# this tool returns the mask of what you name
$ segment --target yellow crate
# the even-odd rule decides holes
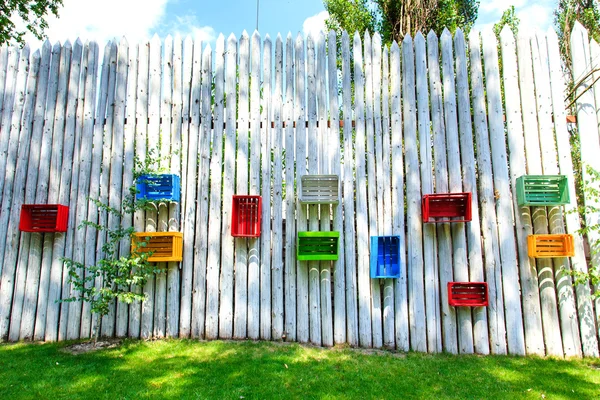
[[[182,250],[183,234],[180,232],[142,232],[133,234],[132,241],[132,253],[141,253],[152,252],[152,255],[147,260],[151,262],[171,262],[182,261]],[[145,246],[141,244],[145,242]]]
[[[528,256],[536,258],[573,257],[574,255],[574,251],[573,236],[568,234],[541,234],[537,235],[528,235]]]

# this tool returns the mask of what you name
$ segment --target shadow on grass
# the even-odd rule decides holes
[[[59,350],[67,344],[21,344],[0,346],[0,392],[3,398],[83,398],[87,399],[190,398],[227,399],[283,398],[540,398],[542,394],[548,398],[587,399],[600,398],[600,360],[562,360],[531,358],[431,355],[411,353],[404,355],[381,353],[370,355],[351,350],[327,350],[287,344],[240,342],[168,340],[153,342],[127,341],[119,348],[78,355],[71,355]]]

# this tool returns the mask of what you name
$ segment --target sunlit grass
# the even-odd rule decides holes
[[[61,350],[66,344],[20,344],[0,345],[0,398],[15,399],[59,398],[74,399],[204,398],[209,399],[333,398],[445,398],[502,399],[506,398],[551,399],[600,399],[600,360],[565,360],[515,357],[430,355],[413,353],[406,354],[345,349],[323,349],[290,344],[254,342],[201,342],[181,340],[151,342],[125,341],[120,347],[75,356]]]

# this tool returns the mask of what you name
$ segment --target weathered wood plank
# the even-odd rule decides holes
[[[528,257],[527,250],[527,238],[533,231],[533,223],[531,219],[529,207],[519,207],[517,201],[515,183],[519,176],[526,174],[525,153],[525,146],[522,123],[523,117],[521,113],[520,103],[506,100],[507,139],[510,151],[511,183],[513,190],[513,201],[515,210],[519,210],[518,215],[515,220],[519,253],[519,265],[521,289],[523,296],[523,306],[526,352],[530,354],[545,355],[544,347],[538,281],[535,266],[535,260]],[[519,88],[515,40],[510,28],[506,26],[501,33],[501,45],[503,68],[503,77],[506,99],[520,98],[521,94]]]
[[[502,275],[506,321],[508,350],[510,354],[525,355],[525,350],[522,313],[518,277],[514,229],[514,219],[510,195],[510,188],[504,130],[502,101],[501,97],[497,47],[497,40],[494,33],[490,30],[483,34],[483,48],[486,82],[487,100],[494,186],[500,197],[496,199],[498,233],[502,266]]]
[[[8,48],[7,63],[7,68],[5,74],[5,78],[3,102],[3,107],[0,122],[0,177],[5,178],[7,159],[9,155],[8,148],[10,139],[11,125],[14,106],[14,101],[17,89],[16,87],[18,70],[20,61],[20,52],[18,48],[12,46]],[[0,196],[3,195],[4,179],[0,179]],[[0,197],[0,203],[3,199]]]
[[[238,118],[238,145],[236,163],[236,195],[248,195],[248,131],[249,105],[248,101],[249,79],[249,39],[247,34],[244,30],[239,45]],[[247,316],[248,308],[247,304],[248,274],[248,244],[245,238],[236,238],[235,243],[234,306],[234,338],[241,339],[247,337]]]
[[[102,161],[104,122],[108,101],[109,71],[112,43],[108,43],[105,48],[102,65],[98,104],[95,115],[89,116],[95,120],[95,124],[93,128],[93,149],[88,202],[88,210],[86,220],[92,223],[98,223],[99,218],[98,211],[98,207],[94,200],[100,198],[100,190],[99,186]],[[96,264],[96,255],[97,231],[91,226],[85,227],[85,265],[90,266]],[[82,320],[80,337],[90,337],[94,332],[94,328],[97,323],[96,316],[91,314],[91,308],[90,304],[86,302],[83,306],[82,311]],[[91,286],[96,283],[91,281],[87,284]]]
[[[272,257],[271,266],[272,272],[263,271],[261,266],[261,325],[262,337],[271,337],[275,340],[281,340],[284,330],[284,275],[283,252],[284,241],[277,238],[283,238],[283,185],[282,178],[284,174],[283,167],[283,83],[283,44],[281,35],[277,35],[275,46],[275,92],[272,98],[266,99],[271,79],[271,41],[265,41],[264,59],[263,63],[264,67],[265,97],[265,105],[272,109],[272,114],[275,125],[269,136],[261,135],[265,141],[270,138],[271,145],[266,149],[263,141],[263,179],[262,185],[263,201],[269,199],[271,190],[270,184],[270,153],[272,147],[273,155],[273,167],[272,234],[263,236],[262,261],[263,265],[268,254]],[[271,296],[270,303],[272,310],[268,310],[263,304],[266,299],[263,290],[268,291],[269,285],[271,289]],[[265,208],[263,203],[263,221],[271,216],[271,207]],[[271,277],[271,282],[266,282],[267,277]],[[263,325],[263,320],[270,323]],[[269,117],[271,111],[264,116]],[[272,246],[272,254],[269,253]]]
[[[79,226],[87,214],[87,195],[89,191],[89,185],[91,158],[91,136],[94,122],[89,120],[90,113],[89,108],[93,98],[91,91],[92,79],[96,76],[91,74],[91,69],[97,67],[94,54],[95,44],[87,42],[83,52],[81,70],[81,81],[79,85],[79,92],[77,98],[77,118],[75,127],[78,137],[76,142],[73,163],[71,197],[69,201],[71,205],[69,218],[74,228],[68,233],[67,242],[72,244],[71,255],[66,257],[70,258],[79,263],[84,263],[85,241],[85,229],[79,229]],[[63,320],[63,313],[69,316],[67,322],[65,335],[67,339],[75,339],[80,337],[81,328],[82,306],[82,301],[61,304],[61,320]],[[78,294],[73,285],[69,283],[69,277],[68,272],[63,271],[63,298],[76,297]],[[80,277],[85,271],[79,267],[76,271]],[[88,105],[86,110],[86,98]]]
[[[319,141],[319,136],[317,132],[317,106],[316,102],[317,82],[316,69],[315,48],[318,44],[313,37],[309,34],[306,45],[307,62],[306,66],[307,76],[307,117],[308,123],[307,146],[307,174],[319,174],[318,163],[319,151],[323,148]],[[310,342],[315,345],[321,345],[322,341],[322,337],[320,283],[320,266],[318,261],[308,261],[309,319],[309,332]],[[308,205],[308,212],[309,217],[308,226],[309,231],[319,231],[318,209],[318,205]]]
[[[329,131],[327,127],[328,112],[327,108],[326,57],[326,44],[325,37],[322,31],[318,35],[316,66],[317,101],[318,135],[318,142],[320,146],[319,153],[319,173],[328,174],[331,172],[331,157],[329,144],[330,142]],[[333,346],[333,331],[331,269],[332,262],[328,261],[319,263],[321,264],[319,272],[320,276],[321,332],[321,341],[324,346]],[[320,231],[331,231],[331,206],[328,204],[320,204]],[[339,145],[339,137],[336,145]],[[340,256],[339,251],[338,247],[338,256]]]
[[[284,309],[285,313],[284,330],[282,338],[295,341],[296,335],[296,265],[295,256],[296,236],[295,182],[294,178],[295,164],[295,132],[293,128],[294,118],[294,87],[295,77],[294,54],[294,44],[292,36],[289,32],[286,39],[285,62],[285,101],[283,109],[285,124],[285,187],[284,191],[285,201],[285,238],[284,293]]]
[[[136,119],[136,103],[138,72],[138,57],[139,45],[134,45],[129,49],[127,63],[128,63],[127,86],[125,109],[125,115],[127,119],[127,123],[124,128],[123,169],[123,176],[121,202],[122,203],[131,195],[130,191],[134,183],[134,167]],[[121,337],[126,337],[129,332],[128,325],[130,312],[129,307],[138,308],[138,304],[131,304],[131,306],[123,302],[117,302],[116,336]],[[119,252],[120,256],[126,257],[130,255],[130,239],[121,240]],[[122,228],[128,229],[132,227],[134,222],[134,215],[123,213],[121,221]]]
[[[552,117],[547,45],[545,35],[540,34],[531,38],[531,42],[533,57],[533,65],[537,105],[539,136],[542,168],[544,175],[558,175],[557,152],[554,138],[546,133],[553,131]],[[559,319],[564,355],[568,357],[581,357],[582,353],[578,322],[573,316],[576,315],[574,293],[570,276],[565,271],[570,270],[569,258],[556,258],[552,260],[554,268],[556,293],[558,303]],[[565,229],[561,206],[547,207],[548,212],[549,232],[553,234],[565,234]]]
[[[483,241],[485,266],[484,266],[489,298],[488,317],[491,350],[491,354],[506,354],[506,347],[502,283],[498,278],[501,265],[498,243],[498,234],[495,207],[494,209],[495,197],[491,167],[489,136],[488,132],[482,67],[479,32],[473,31],[469,34],[470,71],[471,75],[473,116],[475,132],[475,141],[477,148],[477,163],[479,175],[479,204],[481,212],[481,229]]]
[[[523,113],[523,122],[525,155],[527,159],[527,173],[534,175],[543,175],[541,162],[536,105],[532,65],[532,51],[529,34],[520,33],[518,39],[517,51],[519,64],[519,76],[520,90]],[[555,356],[562,356],[563,354],[557,308],[557,302],[553,276],[552,259],[538,259],[534,261],[537,266],[539,296],[541,301],[541,314],[546,352]],[[549,234],[546,207],[532,207],[533,234]]]
[[[570,149],[569,134],[567,129],[564,97],[564,77],[562,73],[561,60],[559,53],[558,39],[555,31],[549,27],[547,35],[550,81],[555,134],[558,154],[558,161],[560,172],[565,175],[570,174],[573,170],[573,163]],[[576,285],[577,310],[579,319],[583,355],[589,357],[598,357],[599,353],[597,336],[595,328],[593,306],[590,296],[590,287],[586,285]],[[571,258],[572,269],[586,274],[588,270],[582,237],[579,231],[581,227],[578,215],[575,211],[577,206],[572,202],[565,206],[565,216],[567,233],[572,234],[574,239],[575,256]],[[571,178],[568,182],[569,195],[571,199],[575,199],[575,182]],[[592,45],[592,53],[596,47]],[[600,51],[596,50],[600,56]]]
[[[219,290],[220,256],[222,223],[226,225],[227,221],[221,221],[221,199],[222,177],[222,154],[224,111],[224,38],[221,34],[217,41],[215,60],[215,74],[214,78],[215,96],[215,126],[210,164],[211,180],[209,219],[207,269],[206,277],[207,283],[206,320],[206,339],[217,339],[219,332]]]
[[[356,31],[353,41],[353,67],[355,87],[355,112],[356,128],[355,135],[356,195],[356,225],[362,228],[357,231],[357,248],[358,260],[357,264],[358,282],[358,311],[359,345],[363,347],[371,347],[373,343],[371,320],[371,289],[369,273],[369,238],[368,227],[366,173],[365,148],[365,79],[363,69],[362,45],[360,35]]]
[[[233,34],[228,37],[225,60],[226,124],[224,156],[223,189],[223,217],[221,245],[220,296],[219,325],[219,338],[229,339],[232,337],[233,319],[233,295],[234,241],[231,235],[231,218],[232,196],[234,192],[236,144],[236,131],[235,127],[237,103],[236,92],[236,78],[237,40]]]
[[[447,154],[449,185],[449,193],[463,192],[461,161],[459,146],[455,78],[452,36],[446,28],[441,36],[443,85],[444,97],[444,112],[446,132]],[[452,239],[452,246],[454,273],[453,277],[455,281],[464,282],[469,280],[469,276],[467,260],[467,247],[464,223],[455,223],[451,225]],[[456,310],[458,334],[458,349],[460,353],[470,354],[474,352],[473,343],[473,329],[470,308],[461,307]]]
[[[394,283],[395,315],[396,348],[401,351],[409,351],[409,340],[408,306],[407,285],[406,242],[404,204],[404,171],[402,145],[402,109],[401,105],[402,79],[400,67],[400,49],[397,43],[393,42],[391,49],[390,71],[391,97],[391,132],[392,160],[391,170],[393,171],[392,182],[392,214],[393,223],[392,232],[400,236],[400,277]]]
[[[82,42],[78,38],[74,45],[71,69],[69,79],[69,91],[66,112],[66,121],[65,130],[66,138],[75,136],[71,141],[73,142],[72,165],[69,169],[71,174],[68,191],[65,195],[65,204],[69,204],[69,220],[74,221],[78,213],[77,204],[79,173],[79,155],[81,143],[84,97],[85,93],[85,80],[84,76],[87,65],[87,48],[83,48]],[[58,337],[59,342],[68,337],[69,303],[60,303],[60,313]],[[61,299],[65,299],[70,296],[69,273],[67,264],[63,262]],[[77,228],[67,230],[64,253],[65,259],[73,259],[73,253],[74,233]],[[79,322],[80,317],[76,315],[72,317]]]
[[[427,53],[425,39],[419,31],[414,38],[415,48],[417,104],[418,120],[418,135],[419,151],[421,163],[420,174],[422,195],[434,193],[433,178],[433,166],[432,143],[430,128],[429,95],[427,73]],[[440,312],[440,299],[439,276],[436,237],[436,224],[423,224],[422,229],[423,253],[423,263],[425,282],[425,315],[427,327],[427,349],[431,352],[442,352],[442,320]]]
[[[374,76],[373,70],[378,68],[374,67],[373,56],[376,51],[374,48],[369,32],[365,32],[364,41],[365,100],[366,142],[367,189],[368,213],[368,236],[367,240],[370,244],[370,237],[378,235],[378,218],[379,206],[377,198],[377,191],[378,187],[376,175],[375,162],[377,155],[374,146],[375,135],[373,86]],[[369,279],[371,290],[371,315],[373,347],[379,348],[383,345],[382,330],[381,307],[381,289],[379,280],[375,280]],[[370,255],[370,248],[368,245],[366,253],[360,254]]]
[[[16,109],[21,107],[21,117],[19,122],[18,153],[16,157],[16,166],[7,168],[7,174],[12,167],[14,176],[12,203],[7,229],[7,238],[4,268],[16,268],[10,326],[8,340],[13,341],[19,340],[26,286],[27,265],[23,261],[24,256],[19,256],[19,250],[24,250],[19,244],[23,242],[23,234],[19,232],[18,228],[21,206],[24,202],[27,172],[32,130],[36,89],[41,59],[40,52],[36,51],[28,61],[29,65],[26,78],[26,84],[22,93],[17,93],[17,97],[22,97],[21,103]],[[9,252],[15,255],[7,256]],[[38,164],[34,162],[34,168]],[[16,262],[16,266],[11,265]]]
[[[469,277],[470,281],[481,282],[485,281],[483,267],[481,234],[475,166],[475,159],[473,139],[473,129],[471,119],[471,110],[469,94],[466,47],[463,31],[459,29],[455,32],[454,41],[456,64],[457,96],[460,145],[463,173],[463,190],[472,193],[472,222],[466,226],[468,249]],[[489,354],[489,337],[487,311],[485,307],[474,307],[472,311],[473,323],[474,351],[479,354]]]
[[[432,30],[427,37],[427,50],[431,108],[434,154],[435,189],[436,193],[449,193],[449,184],[447,158],[448,143],[445,136],[444,111],[442,93],[442,86],[440,78],[439,55],[439,47],[438,38]],[[449,223],[436,223],[437,235],[439,271],[439,288],[441,308],[442,336],[443,350],[454,354],[458,353],[458,345],[456,331],[456,313],[454,308],[449,306],[448,302],[447,283],[453,280],[453,260],[452,237]],[[427,133],[430,127],[426,126]]]
[[[384,178],[383,182],[384,188],[384,201],[383,206],[384,213],[382,227],[384,236],[393,234],[392,201],[392,180],[390,170],[391,149],[390,145],[390,120],[389,116],[390,112],[389,105],[390,107],[389,95],[390,91],[389,80],[389,53],[388,48],[386,45],[383,52],[382,65],[382,100],[383,154],[383,166],[382,166]],[[394,283],[393,279],[386,279],[383,283],[383,316],[384,326],[383,330],[384,338],[384,346],[388,348],[396,348],[395,344]]]
[[[170,169],[171,173],[181,177],[182,151],[182,127],[183,123],[181,122],[183,106],[184,101],[190,101],[188,96],[185,100],[182,95],[184,82],[183,79],[183,67],[182,42],[181,38],[178,34],[174,39],[173,48],[173,76],[172,80],[173,84],[172,105],[170,130],[171,136],[171,150]],[[165,333],[167,337],[178,337],[179,333],[180,299],[180,263],[176,262],[170,262],[167,266],[167,312],[166,331]],[[180,232],[181,208],[180,203],[172,202],[169,205],[169,220],[168,227],[169,231]]]
[[[402,44],[403,58],[402,69],[404,101],[403,100],[405,160],[407,213],[408,249],[407,270],[409,307],[408,311],[410,332],[410,346],[413,351],[427,352],[425,300],[424,296],[423,269],[422,226],[420,215],[421,195],[417,140],[417,116],[415,86],[415,57],[412,38],[406,34]]]
[[[38,175],[41,158],[47,154],[48,148],[42,149],[42,136],[44,121],[45,107],[50,65],[51,47],[48,40],[42,45],[41,59],[35,97],[35,106],[31,137],[31,142],[27,167],[27,180],[25,188],[25,204],[34,203],[38,184]],[[33,340],[38,288],[40,281],[40,263],[29,264],[32,236],[37,235],[39,244],[41,234],[34,234],[22,233],[20,262],[27,270],[23,311],[20,336],[21,340]]]
[[[146,159],[147,124],[148,120],[147,116],[148,108],[148,87],[149,65],[149,47],[148,42],[141,42],[138,47],[138,57],[137,66],[138,70],[137,81],[137,89],[135,109],[136,122],[135,141],[135,157],[140,163],[144,163]],[[133,302],[129,307],[129,336],[136,338],[141,337],[141,325],[144,318],[142,315],[142,306],[141,302]],[[143,232],[145,229],[145,210],[139,210],[134,213],[133,226],[136,232]],[[144,288],[139,288],[138,293],[146,293]]]
[[[73,132],[65,132],[66,110],[72,49],[71,43],[67,41],[62,47],[56,107],[53,130],[53,156],[51,162],[49,193],[48,198],[49,204],[59,203],[64,204],[68,202],[71,175],[73,148]],[[60,303],[63,265],[62,257],[64,256],[66,233],[57,233],[53,235],[45,235],[45,247],[50,237],[55,236],[49,243],[52,247],[52,255],[45,253],[42,262],[50,266],[50,276],[46,320],[45,341],[55,341],[59,339],[58,328],[60,313]]]
[[[184,121],[191,121],[184,126],[184,134],[182,148],[182,154],[188,154],[182,165],[183,172],[182,177],[182,208],[183,212],[182,219],[182,227],[184,239],[183,244],[183,259],[181,265],[182,273],[180,315],[180,329],[179,336],[183,338],[190,336],[191,332],[193,285],[194,248],[194,225],[196,201],[196,189],[197,157],[190,155],[197,155],[198,151],[199,114],[200,89],[201,41],[193,42],[189,36],[185,41],[184,64],[184,74],[186,85],[184,93],[189,101],[189,107],[185,107],[183,113]]]
[[[210,112],[212,103],[211,96],[212,70],[212,47],[208,45],[203,49],[201,72],[202,79],[200,108],[201,112],[201,119],[200,136],[198,148],[199,157],[198,170],[197,198],[198,204],[196,211],[196,221],[204,221],[209,212],[209,186],[209,154],[211,143],[211,129]],[[208,223],[196,223],[195,228],[196,241],[194,251],[194,292],[192,312],[192,337],[205,338],[206,304],[206,282],[208,242]]]
[[[159,139],[160,149],[157,155],[160,156],[160,164],[156,166],[162,171],[170,171],[170,166],[172,153],[171,150],[171,135],[170,122],[172,115],[172,102],[173,46],[173,40],[170,35],[165,38],[163,46],[161,65],[160,84],[160,128]],[[164,337],[166,333],[167,312],[166,308],[167,296],[167,283],[168,263],[161,262],[156,265],[161,272],[155,274],[154,328],[153,335],[158,338]],[[166,202],[159,202],[157,206],[158,210],[157,231],[161,232],[165,232],[169,230],[169,204]]]
[[[100,178],[100,193],[99,202],[105,206],[109,204],[110,194],[110,175],[112,155],[112,138],[115,116],[115,91],[117,76],[117,68],[118,46],[116,42],[113,41],[110,52],[109,66],[108,93],[106,115],[103,136],[102,167]],[[114,308],[110,307],[108,315],[104,316],[100,322],[99,315],[93,316],[93,331],[95,326],[100,325],[100,335],[105,336],[111,335],[112,328],[110,320],[114,319]],[[109,239],[105,230],[97,232],[96,263],[109,256],[103,248]],[[103,227],[108,227],[108,212],[105,207],[99,207],[99,211],[98,224]],[[102,284],[103,276],[98,276],[95,283],[97,289],[100,290]]]
[[[333,340],[335,344],[341,344],[346,342],[346,327],[345,270],[346,246],[344,245],[339,248],[339,260],[332,262],[334,271],[333,282],[334,286],[333,309]],[[331,77],[338,77],[337,60],[337,48],[335,31],[329,31],[327,40],[328,46],[327,60],[328,82],[328,87],[329,97],[328,102],[331,110],[339,110],[338,97],[339,89],[337,80]],[[330,113],[331,124],[329,146],[328,150],[329,154],[329,160],[331,167],[330,172],[341,177],[341,165],[339,119],[339,112]],[[340,233],[340,242],[345,244],[345,238],[343,222],[342,204],[332,205],[333,219],[333,230]],[[341,193],[340,183],[338,181],[338,193]]]
[[[161,71],[162,47],[160,38],[155,34],[149,45],[148,93],[147,111],[148,115],[146,158],[146,164],[153,168],[158,168],[157,160],[160,156],[160,112],[161,104],[160,100],[161,84]],[[160,321],[156,321],[155,308],[155,285],[157,278],[153,276],[148,279],[143,289],[146,298],[142,305],[141,337],[145,339],[151,338],[157,333],[156,329]],[[158,222],[158,206],[154,203],[148,203],[148,207],[146,210],[144,232],[156,232],[159,227]]]
[[[305,74],[306,68],[304,46],[304,41],[302,35],[298,33],[295,43],[296,91],[295,103],[296,129],[296,183],[300,182],[301,177],[307,173],[307,132],[305,128],[306,112],[305,106],[306,102],[306,81]],[[308,271],[308,263],[303,261],[297,261],[297,312],[296,319],[297,323],[296,338],[299,343],[306,343],[309,339],[309,316]],[[296,196],[297,201],[296,205],[297,215],[297,231],[294,235],[294,241],[298,232],[308,230],[307,211],[307,206],[299,204],[299,196]],[[294,251],[294,259],[296,259]]]
[[[353,131],[351,123],[353,117],[352,112],[352,106],[350,52],[350,40],[348,34],[344,31],[342,37],[342,88],[344,128],[343,133],[343,161],[344,167],[341,175],[343,183],[343,207],[345,215],[354,215],[354,155]],[[344,218],[345,281],[346,341],[352,346],[358,346],[359,342],[358,323],[357,296],[356,242],[356,231],[353,218]]]
[[[0,178],[3,188],[1,200],[0,217],[1,226],[7,227],[6,234],[0,236],[0,257],[3,261],[0,292],[0,340],[11,339],[9,334],[10,324],[14,322],[20,324],[20,320],[16,321],[15,318],[20,319],[20,315],[11,317],[13,299],[17,302],[15,312],[21,312],[23,291],[18,288],[15,294],[14,287],[21,281],[17,267],[18,248],[17,244],[20,236],[20,232],[11,220],[11,208],[13,201],[13,194],[19,137],[21,130],[21,118],[23,111],[27,89],[27,78],[29,70],[29,61],[30,51],[27,45],[19,54],[18,65],[16,69],[16,79],[14,83],[11,104],[12,113],[9,124],[4,125],[6,135],[1,135],[5,142],[2,156],[3,162]]]
[[[113,128],[107,140],[112,140],[110,158],[110,184],[108,198],[108,205],[113,209],[121,213],[121,200],[123,191],[124,167],[123,169],[124,159],[123,155],[125,136],[124,137],[125,111],[125,106],[127,94],[127,81],[129,50],[127,39],[123,38],[119,44],[116,68],[116,73],[114,105]],[[115,335],[116,329],[116,301],[111,304],[109,315],[102,322],[102,335],[111,337]],[[113,213],[109,213],[108,218],[108,229],[115,230],[122,226],[120,215]],[[115,257],[120,257],[119,250],[119,243],[115,243],[113,249]],[[109,171],[104,170],[103,175]],[[108,236],[107,241],[111,239]]]

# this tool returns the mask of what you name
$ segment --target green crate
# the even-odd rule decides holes
[[[516,179],[517,202],[519,206],[548,206],[568,204],[570,202],[567,177],[563,175],[524,175]]]
[[[339,232],[333,231],[331,232],[298,232],[297,243],[297,259],[301,261],[330,260],[338,260],[339,238]]]

